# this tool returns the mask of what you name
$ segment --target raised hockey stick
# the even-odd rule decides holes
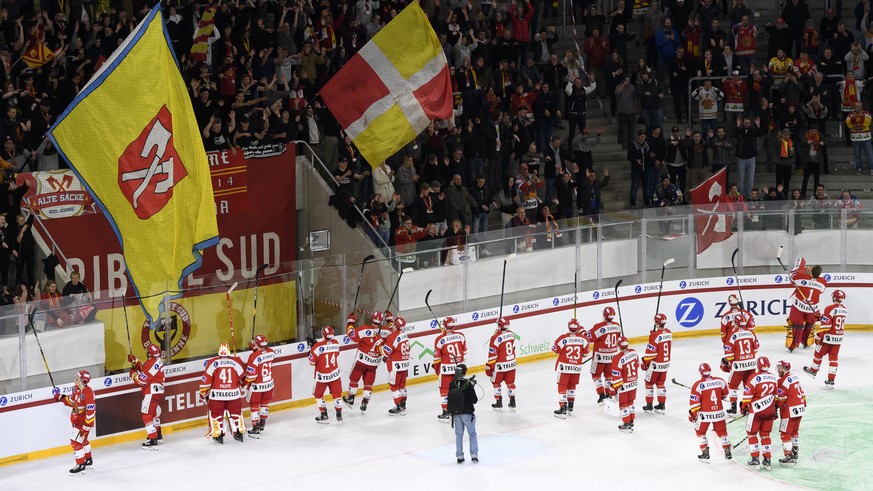
[[[425,299],[425,303],[434,320],[435,321],[437,326],[439,326],[439,322],[436,315],[435,314],[429,303],[429,297],[433,290],[432,289],[427,292]]]
[[[46,357],[40,341],[35,327],[33,324],[33,320],[37,310],[35,307],[34,309],[28,316],[28,322],[26,327],[25,325],[25,330],[29,327],[33,332],[40,352],[49,377],[53,388],[57,387],[56,386],[53,380],[53,377],[48,365]]]
[[[576,319],[577,317],[577,310],[578,288],[578,271],[577,271],[575,272],[574,273],[574,301],[573,318]]]
[[[227,291],[226,296],[227,308],[229,320],[229,325],[231,337],[231,345],[233,354],[235,357],[235,347],[236,349],[232,313],[232,309],[231,294],[234,289],[239,285],[235,281]]]
[[[405,273],[414,271],[414,269],[410,267],[411,268],[406,268],[402,269],[398,277],[397,281],[393,290],[391,296],[387,305],[385,311],[389,310],[399,288],[399,285],[403,275]]]
[[[499,318],[503,317],[502,314],[503,310],[504,298],[505,286],[506,270],[507,264],[510,259],[514,258],[516,254],[512,253],[505,257],[504,260],[502,278],[500,299],[499,310]]]
[[[735,259],[739,251],[739,248],[736,248],[732,255],[731,260],[732,265],[735,277],[735,280],[738,292],[740,298],[740,302],[741,308],[746,308],[744,303],[736,266]]]
[[[618,311],[620,328],[621,330],[622,336],[624,336],[623,331],[623,326],[621,310],[620,303],[619,293],[618,293],[620,285],[623,283],[623,279],[619,279],[615,285],[614,290],[616,301]]]
[[[689,386],[678,382],[676,378],[672,378],[671,382],[676,385],[684,388],[690,390],[693,388]]]
[[[667,266],[675,262],[675,258],[669,258],[663,263],[660,277],[660,281],[657,298],[656,311],[656,315],[659,313],[659,309],[662,291],[665,272]],[[654,330],[654,324],[653,327]]]
[[[805,295],[801,289],[795,284],[792,279],[792,284],[803,300],[809,307],[814,309]],[[776,256],[778,262],[782,268],[785,273],[788,273],[788,271],[781,259],[781,254],[783,250],[783,246],[779,246]]]
[[[358,302],[359,294],[361,287],[363,277],[365,268],[368,262],[376,258],[372,254],[365,257],[362,264],[357,283],[356,293],[353,307],[352,312],[355,312]]]
[[[259,266],[256,271],[255,278],[255,283],[253,305],[253,316],[252,327],[251,342],[253,343],[255,338],[256,330],[256,326],[257,304],[259,288],[259,280],[261,272],[265,270],[268,266],[266,263]]]

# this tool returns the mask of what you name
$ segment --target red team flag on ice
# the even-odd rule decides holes
[[[726,169],[723,168],[696,187],[690,191],[692,201],[695,214],[695,225],[697,236],[697,255],[708,249],[713,243],[724,241],[732,235],[731,229],[733,216],[728,214],[731,210],[726,193]]]
[[[424,130],[433,119],[447,119],[453,115],[453,102],[449,68],[441,45],[426,16],[417,2],[413,2],[393,20],[375,35],[320,91],[321,96],[341,126],[352,139],[369,164],[375,166],[398,151]]]

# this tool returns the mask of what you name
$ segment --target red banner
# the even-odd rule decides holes
[[[726,189],[726,169],[724,168],[690,191],[693,208],[695,213],[695,225],[697,236],[697,255],[708,249],[713,243],[724,241],[732,235],[731,229],[733,217],[727,213],[731,211],[728,203]]]
[[[202,267],[183,281],[183,288],[198,288],[254,279],[257,266],[265,263],[270,266],[263,274],[270,275],[286,272],[287,264],[296,259],[296,207],[295,146],[291,144],[254,147],[233,153],[226,151],[208,153],[213,185],[220,238],[220,244],[204,251]],[[127,286],[126,269],[120,246],[109,224],[98,208],[93,204],[77,179],[68,170],[18,175],[18,183],[27,182],[30,188],[24,197],[39,214],[40,220],[35,229],[49,245],[53,238],[60,250],[58,257],[63,268],[79,270],[85,283],[98,300],[106,299],[105,290],[112,297],[120,297]]]

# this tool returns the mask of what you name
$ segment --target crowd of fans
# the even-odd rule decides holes
[[[671,207],[688,201],[688,189],[720,168],[737,168],[728,178],[748,204],[770,195],[770,187],[756,188],[756,167],[760,164],[776,171],[776,197],[787,194],[794,173],[804,175],[799,197],[808,199],[830,168],[827,149],[841,140],[855,147],[856,172],[873,172],[869,109],[873,91],[865,88],[873,76],[873,35],[869,0],[860,0],[849,13],[829,9],[821,19],[812,19],[805,0],[786,0],[777,19],[763,24],[744,0],[615,0],[602,11],[597,1],[572,1],[573,39],[562,39],[548,18],[562,15],[550,2],[441,0],[420,1],[443,46],[451,71],[456,116],[436,121],[387,162],[366,162],[317,97],[318,90],[409,1],[247,0],[181,3],[173,0],[163,3],[167,30],[188,87],[207,150],[236,149],[263,144],[305,140],[331,167],[337,190],[331,202],[352,226],[366,219],[368,232],[377,245],[400,246],[411,253],[425,239],[463,251],[467,235],[487,232],[492,219],[512,229],[527,227],[558,239],[556,220],[582,215],[593,222],[603,209],[602,187],[618,184],[629,188],[627,206]],[[2,99],[7,108],[0,124],[6,175],[22,170],[46,170],[63,167],[44,132],[153,4],[136,0],[130,13],[117,1],[53,3],[4,2],[0,17],[0,57],[4,62]],[[615,124],[631,170],[629,182],[609,183],[609,171],[598,164],[594,148],[604,140],[603,130],[587,125],[589,108]],[[191,56],[194,34],[209,7],[216,9],[204,56]],[[33,69],[18,59],[26,49],[44,41],[56,58]],[[643,57],[629,60],[629,48],[640,46]],[[7,177],[2,192],[15,192]],[[767,46],[759,34],[768,32]]]

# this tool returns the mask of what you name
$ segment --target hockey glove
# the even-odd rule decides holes
[[[692,411],[689,411],[689,422],[694,423],[696,423],[697,417],[696,412]]]
[[[493,365],[486,365],[485,369],[485,373],[488,378],[491,378],[494,372],[494,368]]]
[[[55,401],[60,402],[62,398],[62,396],[59,388],[57,387],[53,387],[52,392],[53,398],[54,396]]]
[[[724,372],[728,374],[731,370],[731,364],[727,359],[723,357],[721,361],[720,369]]]
[[[314,337],[310,335],[305,338],[306,343],[311,347],[312,346],[316,343],[316,341]]]
[[[651,363],[651,360],[646,360],[644,359],[641,365],[642,369],[646,372],[649,368]]]
[[[814,340],[815,345],[821,345],[823,341],[823,339],[824,331],[819,331],[821,332],[816,333]]]
[[[741,406],[740,411],[741,409],[741,414],[746,415],[750,412],[750,404],[746,403],[742,403]]]
[[[615,397],[617,393],[616,389],[614,387],[610,386],[609,386],[607,387],[606,388],[606,393],[608,397]]]
[[[352,325],[356,324],[357,320],[357,317],[355,313],[350,313],[348,316],[347,320],[347,324]]]
[[[128,362],[135,365],[137,362],[138,364],[138,358],[134,355],[131,352],[127,357]]]

